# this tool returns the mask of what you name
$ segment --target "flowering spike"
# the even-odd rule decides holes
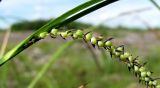
[[[143,83],[147,86],[146,87],[156,88],[160,88],[160,84],[159,86],[156,80],[158,79],[153,79],[151,76],[151,74],[154,72],[149,71],[145,68],[146,62],[145,63],[141,62],[138,58],[138,56],[135,58],[133,58],[133,57],[130,53],[126,52],[124,52],[124,45],[119,46],[117,47],[113,45],[111,41],[114,38],[111,38],[107,39],[104,43],[103,41],[103,37],[101,36],[97,37],[93,36],[91,32],[89,32],[85,34],[80,30],[77,30],[75,33],[71,31],[59,32],[57,31],[59,30],[53,29],[50,34],[51,35],[54,37],[58,36],[59,35],[63,38],[65,39],[66,38],[69,36],[70,36],[74,39],[83,39],[87,42],[90,42],[95,49],[96,45],[98,47],[102,47],[108,51],[110,54],[112,59],[113,57],[113,56],[126,64],[127,64],[129,72],[130,71],[132,70],[134,72],[135,76],[139,78],[139,82],[142,83]],[[47,31],[46,33],[41,33],[39,36],[39,38],[44,38],[48,35]]]

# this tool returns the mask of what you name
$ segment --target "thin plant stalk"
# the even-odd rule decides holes
[[[98,58],[96,54],[92,48],[85,40],[84,38],[83,40],[85,43],[88,49],[92,55],[94,61],[98,70],[100,71],[98,72],[102,72],[103,70],[98,60]]]
[[[160,6],[157,4],[155,0],[149,0],[154,4],[152,5],[156,5],[154,6],[159,10],[160,10]],[[159,0],[157,0],[157,1],[158,1]]]
[[[56,51],[48,62],[48,63],[45,64],[40,71],[39,73],[38,71],[38,73],[34,79],[33,78],[33,82],[32,80],[28,87],[29,88],[34,88],[34,87],[38,81],[43,77],[41,76],[45,76],[44,75],[48,70],[51,66],[52,68],[52,66],[55,62],[56,60],[60,58],[60,56],[64,53],[67,48],[73,44],[73,42],[68,42],[64,44]]]
[[[160,36],[157,31],[153,28],[151,26],[149,22],[143,19],[139,16],[137,16],[138,20],[142,22],[147,29],[149,31],[153,33],[156,37],[156,38],[160,39]]]
[[[144,12],[152,9],[149,7],[145,7],[147,8],[142,8],[130,11],[128,11],[120,13],[108,18],[106,18],[96,25],[96,26],[100,26],[107,22],[120,17],[125,16],[126,16],[138,13]],[[91,29],[94,30],[96,28],[94,27],[90,27],[87,29]]]
[[[0,57],[4,57],[3,56],[6,50],[8,42],[10,35],[11,31],[9,27],[8,31],[7,29],[2,43],[0,54]]]
[[[142,8],[134,10],[123,12],[109,18],[107,18],[100,22],[99,25],[100,25],[108,21],[110,21],[117,18],[124,16],[126,16],[139,13],[151,10],[151,8],[149,7],[145,7],[147,8]]]
[[[8,43],[8,42],[11,32],[10,28],[9,27],[8,30],[6,30],[2,43],[2,45],[0,51],[0,58],[1,60],[1,56],[2,58],[4,54],[5,54]],[[6,66],[5,65],[3,69],[0,70],[2,70],[1,73],[2,77],[1,78],[3,81],[1,87],[7,87],[7,81],[9,70],[10,65],[8,63]],[[6,22],[7,22],[5,19],[3,20]]]

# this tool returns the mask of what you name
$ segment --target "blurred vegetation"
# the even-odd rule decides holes
[[[92,24],[76,21],[74,22],[73,22],[61,28],[62,29],[84,29],[92,27],[99,30],[104,31],[111,29],[113,30],[122,31],[122,30],[125,31],[127,30],[130,31],[140,32],[145,30],[147,29],[139,28],[130,28],[122,26],[114,27],[115,28],[104,25],[100,25],[93,27],[93,26]],[[41,27],[41,25],[47,24],[46,23],[50,20],[38,19],[40,20],[25,21],[15,22],[17,23],[12,24],[11,29],[14,31],[22,31],[35,30]],[[158,29],[160,28],[155,28]]]
[[[49,21],[47,20],[35,20],[33,21],[21,21],[13,24],[11,27],[12,30],[15,31],[29,30],[36,30],[42,26],[43,25],[47,23]]]
[[[36,30],[41,27],[41,26],[46,24],[46,23],[50,21],[48,20],[44,20],[40,19],[40,20],[26,21],[22,21],[15,23],[11,26],[11,29],[14,31],[21,31],[32,30]],[[77,22],[73,22],[69,24],[64,27],[61,28],[64,29],[64,28],[67,29],[82,29],[87,28],[93,25],[85,23],[84,23],[76,21]]]

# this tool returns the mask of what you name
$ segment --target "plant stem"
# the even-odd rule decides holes
[[[84,16],[96,10],[101,8],[114,2],[118,1],[120,0],[106,0],[108,1],[104,1],[97,4],[92,7],[85,10],[77,14],[76,14],[70,18],[66,20],[56,27],[60,28],[59,27],[64,25],[66,25],[64,24],[69,23],[73,21],[78,19],[79,18]]]
[[[3,56],[6,50],[8,42],[10,35],[11,31],[10,28],[7,30],[6,31],[3,42],[2,43],[0,54],[0,57],[4,57]]]
[[[56,51],[48,62],[48,63],[45,64],[40,71],[39,73],[38,71],[38,73],[31,83],[29,84],[28,88],[34,88],[35,85],[48,70],[50,66],[51,67],[56,60],[62,55],[67,48],[73,44],[73,42],[68,42],[64,44],[57,50],[59,51]]]
[[[103,72],[103,70],[98,60],[98,58],[96,54],[92,48],[87,42],[87,40],[86,42],[84,38],[83,40],[91,54],[92,54],[92,56],[97,68],[99,71],[99,72]]]
[[[160,10],[160,6],[157,4],[155,0],[149,0],[158,8],[156,9]]]

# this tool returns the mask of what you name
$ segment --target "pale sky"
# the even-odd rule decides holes
[[[38,18],[44,19],[48,19],[54,17],[56,17],[62,14],[72,8],[86,1],[87,0],[2,0],[2,1],[0,4],[0,18],[2,18],[2,17],[6,19],[5,21],[0,19],[0,27],[9,27],[10,25],[18,20],[22,20],[24,19],[29,20],[40,19]],[[122,16],[121,17],[106,21],[106,22],[103,23],[110,26],[117,26],[119,25],[133,27],[145,27],[142,21],[141,20],[145,21],[146,22],[152,27],[160,27],[160,11],[156,8],[154,6],[149,0],[121,0],[115,3],[98,10],[90,14],[79,19],[79,21],[85,22],[97,25],[106,19],[116,16],[118,14],[125,12],[132,11],[138,9],[146,8],[150,8],[149,10],[142,12],[128,15]],[[160,6],[160,0],[157,0],[157,2]]]

